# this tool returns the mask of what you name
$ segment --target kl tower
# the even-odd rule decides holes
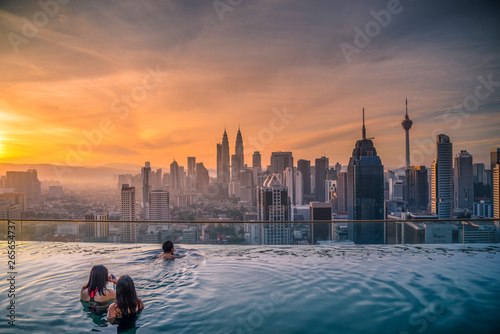
[[[406,113],[405,118],[401,123],[401,124],[404,129],[406,133],[406,167],[407,169],[410,165],[410,152],[409,135],[409,131],[413,123],[410,119],[408,115],[407,102],[407,98],[406,101]]]

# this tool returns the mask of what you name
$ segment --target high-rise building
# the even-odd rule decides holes
[[[345,172],[339,172],[337,176],[337,212],[344,213],[348,212],[347,211],[347,173]]]
[[[291,167],[287,167],[283,173],[284,177],[283,179],[285,185],[288,189],[290,198],[292,205],[302,205],[303,192],[302,185],[302,173],[299,171]]]
[[[330,203],[334,200],[335,200],[335,205],[337,205],[336,201],[337,187],[337,180],[330,179],[326,179],[328,180],[325,180],[325,202]]]
[[[336,171],[337,175],[341,172],[342,168],[341,164],[338,162],[335,164],[334,170]]]
[[[41,184],[37,176],[37,169],[29,169],[26,171],[7,171],[6,174],[5,184],[5,188],[13,188],[15,192],[22,193],[26,194],[26,201],[30,203],[39,199],[41,194]]]
[[[481,200],[478,202],[474,202],[473,207],[473,217],[471,218],[493,218],[494,216],[493,204],[491,201],[485,200]]]
[[[347,174],[347,205],[348,219],[353,220],[374,220],[383,219],[384,215],[384,168],[371,139],[366,137],[366,132],[364,118],[364,108],[363,110],[363,116],[362,139],[357,141],[348,165]],[[350,240],[356,243],[374,243],[372,244],[384,243],[384,223],[349,223],[349,236]]]
[[[180,189],[180,173],[178,163],[174,160],[170,165],[170,188],[168,188],[172,191],[173,189],[174,191]]]
[[[144,167],[141,168],[142,188],[142,203],[141,201],[142,212],[141,212],[143,220],[147,220],[148,218],[149,210],[148,212],[149,200],[149,194],[151,190],[151,171],[150,162],[146,162]]]
[[[243,141],[240,129],[238,128],[235,147],[235,154],[232,156],[231,161],[231,180],[234,181],[240,180],[240,175],[239,175],[241,170],[244,166],[244,150]]]
[[[271,174],[274,173],[281,173],[288,167],[293,167],[293,159],[292,152],[284,152],[278,151],[280,152],[272,152],[271,159]]]
[[[21,213],[19,205],[14,205],[3,199],[0,199],[0,219],[21,219]],[[2,222],[0,225],[0,238],[4,241],[7,237],[8,232],[7,226],[7,222]]]
[[[453,165],[452,144],[450,141],[449,137],[443,134],[439,134],[436,138],[437,156],[431,167],[431,211],[438,216],[438,219],[452,219],[453,195]]]
[[[404,198],[407,203],[408,211],[426,211],[428,207],[429,198],[428,181],[427,170],[425,166],[409,166],[405,171],[405,180],[406,184],[405,191],[405,196]]]
[[[473,183],[484,183],[485,166],[484,163],[474,163],[473,166]]]
[[[227,134],[226,129],[224,131],[222,143],[221,148],[221,184],[222,182],[224,188],[227,189],[230,181],[230,155],[229,142]]]
[[[132,222],[135,220],[135,187],[131,187],[127,184],[123,184],[121,191],[121,220],[125,221],[122,225],[122,242],[127,243],[131,243],[136,242],[136,224]]]
[[[494,180],[493,182],[494,176],[494,170],[496,165],[500,163],[500,148],[492,148],[490,152],[490,170],[485,170],[484,175],[485,173],[484,182],[482,182],[486,185],[491,185],[493,189],[494,187]],[[493,199],[495,195],[496,194],[492,194]]]
[[[500,148],[492,148],[490,151],[490,169],[493,171],[497,163],[500,163]]]
[[[494,218],[499,219],[500,217],[500,162],[498,163],[497,163],[493,169],[493,175],[492,180],[493,178],[493,214]]]
[[[21,219],[25,218],[26,202],[26,197],[24,193],[0,193],[0,219]],[[0,238],[7,234],[7,225],[5,222],[5,231],[0,232]]]
[[[154,221],[166,221],[170,220],[170,203],[169,192],[161,190],[154,190],[150,193],[149,202],[149,220]]]
[[[263,223],[261,226],[261,240],[263,245],[287,245],[291,243],[291,236],[290,223],[284,223],[291,220],[291,206],[287,187],[282,185],[280,174],[275,173],[268,176],[264,182],[263,186],[259,188],[257,192],[258,212],[258,218],[262,221],[268,221],[273,223]]]
[[[312,221],[332,221],[332,207],[330,203],[322,202],[310,202],[310,216]],[[323,241],[332,240],[332,223],[310,223],[311,235],[311,244],[315,244],[319,241]]]
[[[196,157],[187,157],[187,163],[188,171],[188,175],[195,174],[196,172]]]
[[[222,184],[223,177],[222,176],[222,145],[221,143],[217,143],[216,145],[217,149],[216,161],[217,175],[217,183]]]
[[[255,201],[254,174],[252,170],[250,169],[245,169],[241,171],[240,176],[240,199],[242,202],[246,202],[254,205]]]
[[[329,159],[325,156],[320,157],[315,160],[315,200],[319,202],[325,202],[325,186],[326,174],[328,170],[329,166]]]
[[[261,168],[261,155],[259,151],[255,151],[253,154],[252,161],[253,165],[252,163],[253,168]]]
[[[455,156],[454,163],[454,208],[467,209],[472,210],[473,208],[474,197],[473,174],[473,156],[464,150],[463,150]]]
[[[402,200],[404,195],[404,188],[403,181],[399,179],[390,178],[389,181],[389,199],[392,200]]]
[[[298,171],[300,171],[302,175],[302,184],[303,194],[306,195],[310,195],[311,193],[311,175],[310,160],[300,159],[297,163],[297,167]]]
[[[102,214],[96,213],[86,213],[85,220],[96,221],[99,222],[92,222],[86,223],[86,227],[87,237],[92,239],[99,238],[104,239],[106,242],[108,237],[109,231],[109,227],[107,222],[101,222],[109,219],[107,213]]]
[[[410,150],[409,135],[409,131],[412,126],[413,123],[411,119],[409,118],[408,113],[407,102],[407,98],[406,101],[406,114],[404,119],[401,124],[405,131],[406,135],[406,143],[405,147],[406,151],[406,167],[407,169],[410,165]]]
[[[198,188],[200,192],[204,193],[208,192],[208,187],[210,180],[209,173],[202,162],[196,164],[196,172],[197,180],[196,178],[197,188]]]

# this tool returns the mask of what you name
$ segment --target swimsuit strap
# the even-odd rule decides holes
[[[94,298],[98,291],[96,288],[94,291],[89,290],[91,289],[89,288],[88,288],[90,299],[89,303],[90,302],[95,302]]]

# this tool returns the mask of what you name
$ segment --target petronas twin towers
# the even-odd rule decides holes
[[[230,157],[229,142],[226,129],[224,131],[222,143],[217,143],[217,182],[222,184],[226,190],[230,181],[238,181],[240,178],[240,171],[243,166],[244,168],[244,150],[243,141],[240,129],[239,127],[236,138],[235,154]]]

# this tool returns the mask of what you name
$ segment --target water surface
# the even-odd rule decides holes
[[[102,263],[116,276],[127,274],[134,279],[139,297],[143,300],[146,308],[128,332],[153,333],[168,331],[179,333],[407,333],[499,333],[500,324],[496,317],[500,312],[500,248],[498,244],[466,246],[456,245],[384,246],[241,246],[179,245],[178,251],[187,255],[174,261],[155,260],[161,245],[145,245],[25,242],[17,247],[16,313],[16,333],[79,333],[92,332],[115,333],[118,326],[108,324],[105,315],[86,312],[79,298],[80,288],[86,283],[91,266]],[[8,285],[1,281],[2,309],[6,310]],[[12,332],[4,315],[0,327],[1,332]],[[6,242],[0,244],[6,264]]]

